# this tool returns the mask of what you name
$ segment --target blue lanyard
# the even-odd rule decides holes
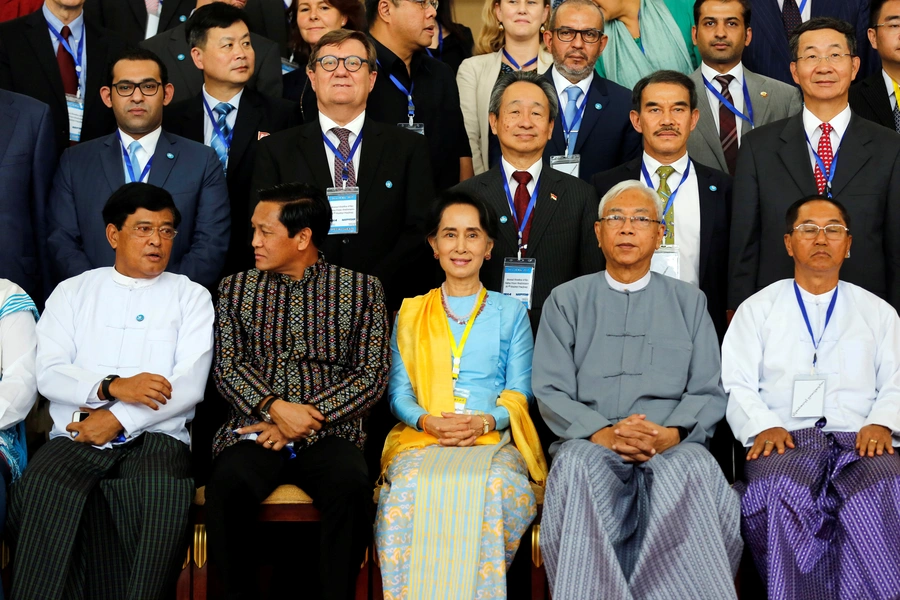
[[[350,151],[349,156],[343,155],[333,144],[327,137],[323,131],[322,137],[327,147],[343,162],[342,175],[343,186],[346,187],[346,184],[349,178],[348,165],[351,164],[353,158],[361,142],[363,135],[363,131],[361,130]]]
[[[840,143],[833,157],[830,169],[826,169],[823,159],[821,158],[813,147],[807,134],[806,136],[807,142],[813,154],[817,164],[826,180],[826,194],[829,199],[832,198],[831,187],[832,189],[832,183],[836,170],[840,148]],[[822,135],[825,135],[823,131]]]
[[[414,124],[415,108],[413,100],[414,82],[412,82],[409,91],[393,74],[389,74],[389,77],[397,89],[407,96],[408,102],[408,116],[410,125]],[[376,60],[378,67],[381,68],[380,61]]]
[[[153,161],[153,157],[148,161],[140,175],[140,179],[136,179],[129,155],[120,134],[116,132],[119,137],[126,169],[129,180],[127,183],[142,182],[147,176],[151,168]]]
[[[517,213],[512,195],[510,190],[509,183],[502,164],[501,163],[500,168],[504,188],[510,209],[512,218],[518,229],[518,242],[519,258],[521,258],[521,251],[528,246],[523,245],[523,234],[532,212],[536,204],[536,199],[539,191],[540,179],[536,182],[532,193],[522,222],[518,223]]]
[[[587,95],[584,94],[581,106],[576,114],[570,129],[566,122],[564,111],[560,110],[559,115],[560,115],[564,138],[566,141],[567,146],[566,150],[566,154],[569,155],[568,141],[570,133],[573,130],[580,127],[587,103]],[[559,99],[559,106],[562,106],[562,101],[560,96]]]
[[[817,352],[818,346],[821,342],[834,310],[838,294],[838,287],[835,288],[834,294],[827,309],[824,327],[818,341],[815,339],[807,312],[797,283],[794,280],[794,288],[796,297],[803,317],[810,335],[812,343],[814,347],[813,366],[815,368],[817,361]]]
[[[444,40],[442,32],[442,27],[440,22],[437,23],[439,39],[438,44],[438,59],[441,60],[442,58],[442,54],[443,44]],[[432,53],[430,48],[426,48],[426,51],[430,57],[434,57],[433,53]]]
[[[743,84],[744,103],[745,109],[748,114],[746,115],[741,112],[729,101],[725,98],[723,94],[719,91],[703,76],[704,83],[708,90],[730,111],[736,116],[748,122],[754,128],[754,113],[745,76]]]
[[[528,67],[536,63],[538,59],[537,56],[524,64],[525,65],[520,66],[507,51],[505,48],[502,51],[504,56],[510,64],[512,66],[518,71]]]
[[[675,190],[671,192],[664,209],[663,214],[659,216],[665,225],[666,223],[665,216],[669,211],[680,188],[688,178],[691,168],[691,161],[689,160],[681,180]],[[647,185],[652,189],[654,188],[650,175],[643,161],[642,162],[641,169]]]
[[[232,141],[234,132],[233,128],[231,128],[227,137],[223,134],[212,111],[209,106],[204,95],[203,97],[203,102],[208,116],[211,122],[216,137],[225,145],[226,149],[230,152],[230,148]]]
[[[78,45],[78,50],[77,55],[73,50],[68,41],[47,21],[47,26],[57,39],[60,44],[72,57],[75,64],[76,72],[78,73],[79,83],[80,88],[81,73],[82,71],[82,60],[84,52],[84,48],[86,33],[83,29]]]
[[[801,19],[802,18],[802,14],[805,7],[807,3],[807,0],[802,0],[800,5],[798,11],[801,15]]]

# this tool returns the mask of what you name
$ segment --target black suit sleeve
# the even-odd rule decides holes
[[[756,292],[756,283],[758,279],[761,234],[758,175],[754,152],[755,137],[751,133],[745,137],[738,158],[733,188],[734,189],[730,232],[728,309],[736,309],[740,303]]]
[[[276,156],[270,148],[272,144],[268,137],[259,141],[253,171],[253,176],[251,180],[250,199],[250,215],[258,202],[258,190],[270,187],[282,182]]]
[[[581,219],[581,255],[579,269],[581,275],[591,274],[603,270],[605,266],[605,260],[602,253],[595,233],[594,224],[598,218],[599,199],[595,191],[585,186],[586,196],[583,203]]]

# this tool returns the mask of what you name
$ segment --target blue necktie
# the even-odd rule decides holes
[[[129,146],[128,151],[133,173],[136,181],[140,182],[141,172],[141,168],[136,154],[138,150],[142,148],[142,147],[139,141],[133,141]]]
[[[573,85],[565,89],[568,99],[564,112],[566,124],[569,128],[567,143],[568,154],[573,154],[580,124],[575,122],[577,111],[577,107],[578,101],[583,94],[580,87]]]
[[[215,151],[224,169],[227,171],[227,167],[229,148],[223,139],[227,140],[229,136],[230,130],[227,123],[227,117],[234,108],[231,104],[220,102],[213,108],[213,112],[217,114],[217,125],[222,135],[222,138],[214,134],[211,142],[211,146]]]

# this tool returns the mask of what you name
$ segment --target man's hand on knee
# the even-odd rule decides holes
[[[873,457],[877,455],[880,456],[885,452],[889,454],[894,454],[892,434],[891,430],[886,427],[874,424],[870,424],[863,427],[859,432],[857,436],[855,445],[860,457],[866,456]]]
[[[82,411],[90,413],[88,417],[80,422],[72,422],[65,427],[68,432],[76,434],[74,438],[76,442],[100,446],[104,445],[112,441],[123,431],[123,427],[114,414],[105,409],[93,409],[85,407]]]
[[[274,423],[285,437],[290,441],[295,441],[306,438],[322,428],[324,417],[313,405],[290,403],[280,399],[273,402],[268,409]]]
[[[762,454],[763,457],[768,457],[774,449],[779,454],[784,454],[786,448],[793,449],[795,446],[792,437],[786,429],[779,427],[775,427],[764,430],[757,435],[752,446],[747,455],[747,460],[755,460]]]
[[[141,373],[132,377],[124,378],[117,378],[109,384],[109,391],[113,398],[127,403],[138,404],[143,404],[154,410],[159,410],[159,404],[165,405],[172,394],[172,387],[169,381],[163,376],[149,373]]]

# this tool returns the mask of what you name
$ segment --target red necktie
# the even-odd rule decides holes
[[[531,181],[532,177],[530,173],[526,171],[516,171],[511,175],[518,184],[514,197],[514,203],[516,211],[517,223],[522,226],[530,199],[530,195],[527,189],[527,184]],[[529,217],[529,222],[525,224],[522,239],[522,244],[527,244],[531,225]]]
[[[64,47],[61,42],[58,47],[57,56],[57,60],[64,89],[66,94],[75,95],[78,93],[78,76],[75,69],[75,62],[73,57]],[[61,37],[68,41],[71,35],[69,26],[64,26],[61,31]]]
[[[734,177],[737,156],[738,152],[737,133],[737,127],[735,114],[723,103],[720,102],[719,111],[719,118],[720,140],[728,169],[729,173]],[[733,99],[728,88],[734,76],[730,75],[719,75],[714,78],[720,84],[722,96],[733,105]]]
[[[818,143],[818,155],[827,170],[830,174],[833,157],[833,152],[830,137],[830,133],[833,128],[829,123],[822,123],[821,127],[822,133]],[[818,192],[821,196],[826,193],[827,183],[828,179],[824,173],[823,174],[817,162],[815,172],[815,176]]]

